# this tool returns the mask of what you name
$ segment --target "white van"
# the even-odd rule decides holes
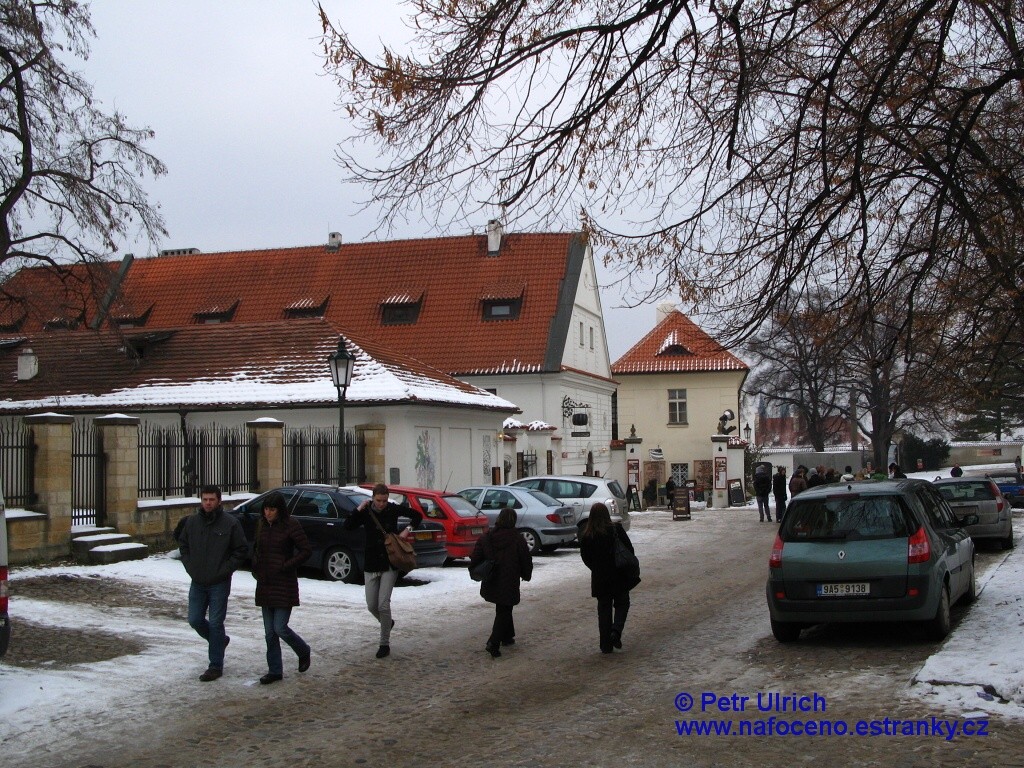
[[[11,628],[8,610],[9,604],[8,580],[9,576],[8,567],[8,554],[7,533],[4,501],[1,489],[0,492],[0,658],[4,655],[8,647],[11,633]]]

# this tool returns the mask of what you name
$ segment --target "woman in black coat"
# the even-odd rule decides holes
[[[526,542],[516,530],[517,514],[512,508],[504,508],[499,514],[493,529],[478,539],[470,558],[470,568],[486,560],[494,560],[495,566],[490,577],[481,583],[480,594],[488,602],[495,604],[495,616],[491,632],[485,647],[493,659],[501,655],[500,646],[514,644],[515,631],[513,619],[513,607],[520,602],[520,580],[530,581],[532,574],[532,559]]]
[[[299,592],[296,569],[310,557],[311,549],[307,537],[300,523],[289,515],[287,503],[281,493],[273,492],[263,501],[263,514],[257,525],[253,561],[253,572],[256,582],[255,603],[262,608],[267,650],[268,673],[260,678],[260,684],[269,684],[283,679],[283,666],[280,640],[284,640],[297,655],[299,672],[304,672],[310,667],[310,646],[288,626],[292,608],[299,605]]]
[[[629,591],[640,582],[639,571],[619,571],[615,565],[615,545],[616,537],[632,553],[634,548],[625,531],[620,525],[612,523],[608,506],[599,502],[592,506],[589,518],[580,536],[580,551],[583,562],[591,571],[591,586],[592,596],[598,599],[599,642],[602,653],[612,653],[614,648],[622,648],[621,638],[630,605]]]

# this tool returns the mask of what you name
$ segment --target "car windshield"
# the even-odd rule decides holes
[[[537,500],[544,505],[548,507],[560,507],[564,505],[556,499],[541,491],[532,490],[528,492],[530,496]]]
[[[460,517],[473,518],[479,516],[480,512],[478,508],[472,503],[461,496],[455,495],[443,497],[448,504]]]
[[[946,483],[936,486],[947,502],[964,502],[988,500],[993,500],[995,497],[990,484],[984,481],[972,481],[959,483]]]
[[[809,499],[796,499],[787,509],[781,534],[784,541],[875,539],[905,537],[911,534],[906,511],[896,496],[872,496],[844,495]]]

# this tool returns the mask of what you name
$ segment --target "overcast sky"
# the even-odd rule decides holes
[[[329,231],[341,232],[346,243],[366,239],[378,223],[376,216],[357,212],[366,191],[344,184],[333,151],[348,128],[335,106],[336,88],[323,73],[317,53],[320,28],[315,4],[307,0],[164,0],[155,3],[132,0],[95,0],[91,10],[97,35],[90,60],[81,67],[106,108],[124,112],[132,125],[152,127],[157,136],[147,147],[168,166],[169,175],[149,186],[164,215],[169,235],[162,248],[194,247],[206,252],[308,245],[325,242]],[[410,38],[395,0],[323,0],[332,18],[341,23],[358,43],[379,50],[378,38],[401,42]],[[613,362],[654,325],[654,306],[623,311],[615,276],[601,271],[602,301]],[[464,230],[440,231],[430,222],[403,222],[394,227],[393,238],[467,234]],[[140,243],[133,250],[137,256],[150,254]]]

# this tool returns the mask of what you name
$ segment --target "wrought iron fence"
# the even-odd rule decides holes
[[[0,489],[4,496],[7,507],[22,507],[35,503],[36,497],[34,486],[34,462],[36,449],[32,428],[21,424],[0,424]]]
[[[350,434],[345,435],[346,468],[344,480],[339,480],[339,446],[338,431],[336,427],[326,428],[307,427],[286,429],[284,437],[284,480],[285,484],[308,483],[318,483],[342,485],[365,482],[365,440],[361,438],[354,440]]]
[[[102,433],[96,430],[91,423],[74,423],[72,430],[72,525],[103,525],[105,521],[105,456],[102,440]]]
[[[195,497],[203,485],[218,485],[224,494],[252,490],[256,481],[257,444],[254,436],[244,428],[228,428],[212,426],[200,428],[166,428],[144,425],[139,430],[139,496],[143,498]]]

